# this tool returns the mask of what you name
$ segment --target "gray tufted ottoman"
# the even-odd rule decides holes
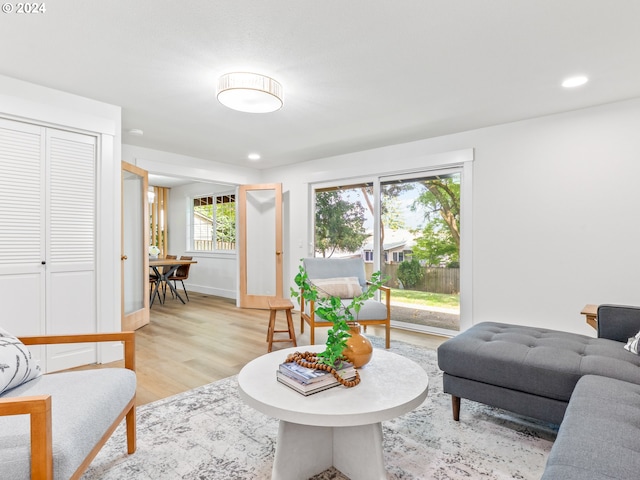
[[[598,375],[640,384],[640,357],[625,350],[623,341],[638,332],[640,326],[637,322],[638,309],[633,309],[631,321],[625,317],[631,307],[601,306],[598,315],[600,337],[603,331],[610,331],[609,338],[596,338],[566,332],[491,322],[480,323],[442,344],[438,350],[438,367],[444,372],[443,383],[444,391],[452,395],[453,415],[455,420],[459,420],[461,398],[472,400],[549,422],[560,424],[575,386],[581,377],[588,374]]]

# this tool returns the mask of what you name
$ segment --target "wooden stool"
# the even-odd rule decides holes
[[[294,306],[288,299],[274,298],[268,301],[269,304],[270,314],[267,337],[268,347],[268,352],[272,352],[272,343],[277,342],[293,342],[293,346],[297,347],[296,340],[291,311]],[[280,310],[284,310],[286,314],[288,329],[286,330],[275,330],[276,313]],[[289,337],[285,339],[273,339],[274,333],[281,333],[284,332],[289,332]]]

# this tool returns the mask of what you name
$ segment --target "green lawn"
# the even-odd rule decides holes
[[[450,294],[443,294],[396,289],[392,288],[391,291],[391,302],[412,303],[423,304],[437,307],[450,308],[459,308],[459,294],[452,295]]]

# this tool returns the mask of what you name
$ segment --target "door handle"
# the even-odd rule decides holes
[[[281,255],[282,253],[283,252],[277,251],[276,250],[276,255]]]
[[[126,260],[128,259],[127,255],[122,255],[121,258],[121,260]]]

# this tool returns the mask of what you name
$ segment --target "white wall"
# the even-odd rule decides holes
[[[365,171],[375,174],[388,171],[391,164],[395,170],[412,169],[423,160],[433,163],[436,154],[470,148],[474,149],[472,205],[472,286],[462,293],[472,296],[472,308],[463,322],[497,321],[538,326],[595,335],[579,313],[586,303],[640,304],[640,277],[636,270],[640,265],[640,224],[637,220],[640,209],[640,190],[637,186],[640,175],[640,99],[628,101],[373,150],[313,161],[265,171],[265,182],[282,181],[285,193],[285,217],[290,229],[285,235],[289,280],[296,271],[299,258],[309,255],[309,183],[362,175]]]
[[[220,192],[235,192],[235,185],[260,183],[262,174],[259,170],[241,167],[150,149],[128,145],[122,145],[122,159],[152,173],[191,180],[187,185],[171,188],[169,192],[169,253],[179,255],[191,255],[198,263],[190,267],[189,278],[185,283],[187,290],[235,299],[238,275],[237,254],[192,252],[187,248],[188,220],[189,207],[187,203],[190,197]]]

